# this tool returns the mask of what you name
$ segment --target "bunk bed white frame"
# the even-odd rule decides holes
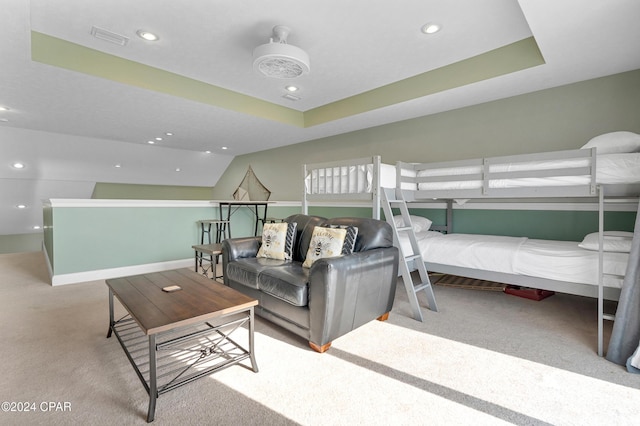
[[[381,183],[380,179],[381,161],[380,156],[372,156],[331,162],[308,164],[303,164],[302,194],[302,209],[304,214],[308,214],[309,202],[331,202],[364,201],[371,204],[372,210],[372,218],[380,219],[381,199]]]
[[[439,198],[454,199],[470,199],[549,198],[562,199],[589,198],[598,200],[598,234],[599,238],[598,263],[598,285],[552,280],[529,276],[508,274],[426,262],[426,266],[429,271],[465,276],[472,278],[496,281],[504,283],[597,298],[598,308],[598,355],[603,356],[603,320],[614,320],[614,315],[604,313],[604,299],[619,300],[620,289],[604,286],[604,219],[605,203],[631,201],[623,197],[637,197],[640,193],[640,184],[598,184],[596,178],[597,163],[596,148],[592,148],[488,158],[442,163],[412,164],[399,162],[397,166],[396,179],[396,193],[410,203]],[[499,187],[493,183],[500,182],[513,182],[517,183],[532,180],[558,177],[579,177],[581,182],[564,185],[507,187]],[[419,189],[429,184],[443,181],[465,182],[472,181],[482,183],[476,188],[436,190]],[[420,176],[422,171],[455,167],[468,167],[480,169],[477,173],[443,176]],[[557,167],[550,167],[540,170],[533,168],[526,170],[493,172],[492,169],[508,170],[510,164],[528,164],[560,160]],[[398,189],[406,186],[407,181],[416,185],[417,190]],[[577,167],[565,167],[566,161],[584,165]],[[448,219],[453,216],[449,212]],[[446,225],[451,229],[451,223]]]
[[[452,232],[452,199],[483,199],[487,201],[505,201],[509,199],[541,199],[552,198],[560,201],[590,198],[598,201],[598,231],[599,235],[598,266],[598,285],[553,280],[525,275],[518,275],[425,262],[428,271],[451,274],[515,285],[597,298],[598,306],[598,355],[603,356],[603,320],[613,320],[614,315],[604,314],[604,300],[619,300],[620,289],[604,286],[604,205],[611,202],[630,202],[640,195],[640,184],[598,184],[596,180],[596,148],[592,148],[434,163],[396,163],[395,178],[395,198],[404,200],[407,204],[440,201],[447,202],[447,225],[438,229]],[[303,166],[303,213],[308,213],[308,203],[315,201],[331,202],[351,200],[371,200],[374,218],[379,218],[382,188],[380,184],[381,166],[380,157],[376,156],[350,160],[312,164]],[[354,167],[371,174],[371,185],[363,192],[353,192],[352,179],[362,179],[347,172]],[[425,183],[452,182],[474,182],[473,188],[453,189],[420,189]],[[540,182],[553,177],[569,178],[578,177],[578,183],[563,184],[518,186],[522,182],[532,181]],[[509,172],[509,164],[533,164],[559,161],[559,167],[521,169]],[[449,175],[434,175],[427,170],[462,168],[471,172]],[[514,187],[496,187],[495,182],[516,182]],[[325,191],[329,188],[351,188],[347,193],[340,190]],[[566,167],[566,161],[575,161],[578,167]],[[338,186],[330,180],[338,177]],[[393,218],[386,219],[394,227]]]

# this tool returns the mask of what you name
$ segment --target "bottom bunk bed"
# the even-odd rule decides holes
[[[596,246],[589,244],[594,238],[597,246],[597,233],[588,235],[583,242],[559,241],[532,239],[521,237],[463,234],[447,234],[428,230],[415,233],[423,260],[428,271],[455,275],[544,290],[598,298],[599,254]],[[618,300],[629,257],[628,252],[605,251],[603,258],[603,299]],[[606,235],[605,238],[613,238],[619,247],[631,245],[632,233],[619,233],[614,235]],[[409,239],[405,234],[399,242],[405,254],[411,250]],[[585,249],[581,245],[595,248]]]

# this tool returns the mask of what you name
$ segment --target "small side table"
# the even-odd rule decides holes
[[[222,275],[218,276],[217,273],[218,258],[222,253],[222,244],[218,243],[209,244],[193,245],[192,247],[195,252],[195,272],[198,272],[199,268],[202,275],[208,277],[209,271],[212,273],[212,279],[217,280],[218,278],[222,278]]]
[[[199,220],[196,222],[200,227],[200,244],[191,246],[195,251],[195,273],[200,269],[203,276],[208,277],[209,270],[213,273],[211,278],[215,280],[222,277],[217,275],[218,258],[222,254],[221,241],[229,236],[229,220],[211,219],[206,220]],[[212,236],[212,229],[215,225],[215,240]],[[205,242],[205,234],[207,237],[207,242]]]

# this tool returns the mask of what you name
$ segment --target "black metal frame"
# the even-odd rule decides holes
[[[266,224],[267,218],[268,201],[219,201],[219,214],[220,218],[224,218],[224,207],[228,208],[227,209],[226,219],[227,223],[223,226],[223,230],[228,233],[228,237],[231,238],[231,228],[230,224],[231,220],[231,215],[241,207],[248,207],[255,217],[254,236],[258,236],[259,223]],[[263,215],[260,217],[259,207],[263,207]]]
[[[114,334],[117,338],[138,377],[149,395],[149,404],[146,422],[152,422],[155,416],[156,400],[162,394],[198,379],[207,376],[250,358],[251,367],[245,366],[253,371],[258,372],[254,351],[254,311],[253,307],[216,318],[217,322],[210,321],[157,333],[146,335],[129,314],[117,320],[114,319],[114,292],[109,287],[109,310],[110,322],[107,338]],[[246,325],[248,330],[248,350],[228,336],[233,333]]]

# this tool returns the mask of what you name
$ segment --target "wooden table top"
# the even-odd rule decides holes
[[[209,279],[189,269],[180,269],[105,280],[106,284],[111,288],[114,294],[147,336],[178,327],[201,322],[225,315],[245,310],[257,305],[258,301],[218,282]],[[164,292],[161,288],[177,284],[183,289],[173,292]]]

